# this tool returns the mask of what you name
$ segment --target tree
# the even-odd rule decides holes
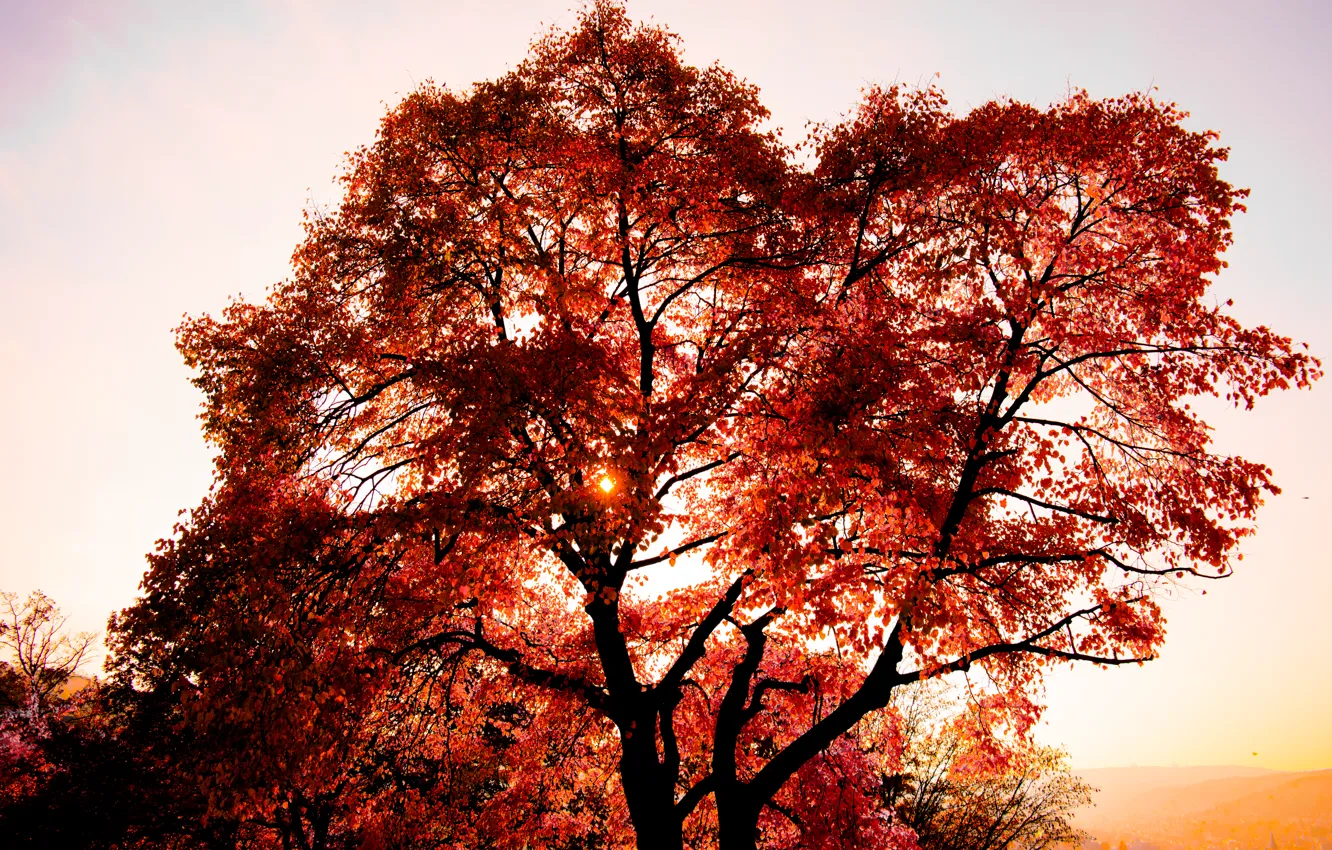
[[[168,752],[188,752],[190,741],[162,722],[163,692],[139,693],[76,676],[96,637],[89,633],[67,634],[66,621],[51,598],[37,590],[21,602],[15,593],[0,594],[0,647],[8,648],[14,664],[0,661],[0,828],[8,847],[165,848],[179,846],[236,847],[228,823],[215,817],[210,825],[204,802],[178,760],[164,757]]]
[[[64,629],[67,619],[61,615],[53,600],[40,591],[34,591],[22,602],[15,593],[0,592],[0,646],[12,659],[8,662],[0,662],[0,709],[18,709],[28,704],[35,711],[48,711],[88,656],[97,635],[83,632],[69,636]]]
[[[901,721],[907,726],[900,773],[886,777],[885,795],[904,823],[915,832],[920,850],[1035,850],[1055,846],[1079,846],[1087,836],[1071,825],[1073,810],[1091,803],[1093,789],[1068,769],[1063,752],[1022,742],[995,741],[987,730],[983,710],[977,707],[958,716],[948,717],[941,707],[943,691],[917,689],[906,699]],[[995,747],[1008,750],[995,759]]]
[[[65,619],[52,599],[36,590],[23,599],[13,593],[0,593],[0,644],[11,661],[0,661],[0,832],[6,836],[8,846],[87,846],[108,818],[124,818],[126,809],[113,816],[101,802],[117,797],[118,783],[96,783],[106,790],[88,793],[95,786],[83,781],[91,777],[113,779],[103,768],[120,755],[109,748],[99,707],[100,689],[96,680],[79,680],[77,673],[89,654],[96,636],[90,633],[68,634]]]
[[[513,73],[458,94],[427,83],[387,114],[375,143],[351,156],[338,209],[310,214],[291,276],[263,302],[184,322],[178,343],[206,396],[204,427],[218,449],[216,492],[153,560],[143,599],[120,622],[124,681],[169,683],[202,724],[268,707],[284,719],[273,730],[317,730],[318,787],[335,787],[366,745],[354,717],[389,692],[401,670],[426,678],[465,656],[524,695],[539,693],[614,731],[619,789],[638,848],[715,842],[727,849],[786,842],[802,781],[860,790],[857,812],[869,817],[871,770],[824,774],[854,761],[847,735],[915,682],[978,665],[996,685],[992,707],[1020,736],[1038,714],[1033,688],[1048,662],[1143,663],[1164,639],[1159,597],[1177,585],[1226,575],[1265,492],[1276,492],[1263,465],[1215,453],[1191,397],[1222,396],[1238,404],[1318,378],[1319,363],[1267,328],[1244,328],[1207,297],[1244,194],[1219,178],[1215,135],[1185,130],[1182,111],[1139,94],[1100,102],[1080,93],[1045,110],[1003,100],[954,116],[936,90],[870,89],[847,121],[815,131],[800,156],[767,131],[757,91],[723,69],[685,66],[674,37],[599,1],[568,32],[551,32]],[[254,662],[265,673],[238,708],[227,672]],[[235,751],[225,778],[265,771],[263,756]],[[577,774],[536,758],[524,767],[549,779]],[[247,537],[254,515],[289,518]],[[284,677],[299,668],[303,689],[297,701]],[[386,716],[397,730],[430,715]],[[837,846],[835,830],[799,840]]]
[[[67,686],[87,655],[94,636],[86,633],[70,636],[64,632],[65,620],[52,600],[40,591],[35,591],[21,601],[16,593],[0,592],[0,650],[4,650],[9,660],[0,662],[0,812],[16,801],[30,797],[51,772],[51,766],[43,754],[42,741],[50,736],[51,726],[73,707]]]

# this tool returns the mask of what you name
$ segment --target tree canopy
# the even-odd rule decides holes
[[[1208,295],[1245,193],[1221,180],[1216,136],[1185,129],[1182,111],[1139,94],[1101,101],[1079,92],[1046,109],[1001,100],[955,115],[937,89],[869,88],[851,114],[791,149],[770,129],[756,89],[722,68],[685,65],[675,36],[598,1],[567,31],[551,31],[512,73],[461,92],[426,83],[388,112],[373,143],[350,156],[337,208],[310,211],[291,274],[266,299],[184,322],[178,342],[205,396],[204,429],[218,449],[216,487],[153,557],[141,600],[118,619],[112,639],[123,687],[174,694],[173,729],[187,730],[211,815],[277,830],[297,846],[327,846],[331,834],[372,836],[384,846],[507,846],[768,847],[909,846],[911,835],[876,803],[883,756],[856,736],[870,723],[892,740],[894,692],[948,672],[983,672],[986,723],[1021,737],[1037,716],[1040,673],[1049,662],[1136,663],[1153,658],[1165,635],[1159,599],[1178,586],[1226,575],[1272,481],[1264,465],[1215,452],[1192,398],[1220,396],[1238,405],[1318,378],[1319,363],[1271,329],[1243,327]]]

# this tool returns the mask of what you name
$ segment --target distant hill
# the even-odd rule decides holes
[[[74,674],[62,685],[58,692],[59,697],[67,699],[89,685],[94,680],[90,677],[77,674]]]
[[[1189,767],[1185,768],[1116,768],[1078,771],[1087,782],[1098,789],[1094,807],[1081,809],[1075,815],[1078,825],[1100,841],[1136,840],[1165,848],[1248,847],[1266,847],[1273,838],[1281,848],[1332,848],[1332,771],[1284,772],[1242,767]]]
[[[1098,820],[1108,817],[1117,820],[1128,814],[1138,813],[1140,808],[1139,798],[1155,793],[1186,787],[1204,782],[1239,778],[1243,779],[1288,774],[1263,768],[1234,766],[1190,766],[1186,767],[1122,767],[1078,770],[1074,771],[1094,788],[1098,789],[1094,796],[1095,806],[1078,810],[1077,816],[1083,820],[1089,815]]]

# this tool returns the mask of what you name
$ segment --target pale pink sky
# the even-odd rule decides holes
[[[255,299],[284,274],[305,204],[335,199],[331,181],[346,150],[371,140],[382,109],[427,77],[459,88],[516,64],[543,24],[571,22],[570,1],[410,3],[301,2],[188,4],[126,0],[0,0],[0,458],[0,590],[44,589],[64,606],[79,628],[102,630],[108,613],[131,602],[152,541],[169,533],[179,509],[195,505],[209,484],[209,456],[193,420],[199,401],[173,348],[170,330],[183,314],[217,310],[232,293]],[[798,134],[806,120],[834,119],[870,82],[937,80],[959,111],[1004,94],[1044,105],[1076,85],[1104,97],[1152,86],[1193,113],[1192,127],[1217,129],[1233,151],[1225,176],[1254,191],[1218,291],[1248,323],[1268,323],[1332,358],[1332,290],[1327,283],[1323,208],[1332,194],[1332,68],[1325,57],[1332,17],[1325,3],[815,2],[646,2],[632,2],[631,15],[663,21],[681,35],[695,64],[718,60],[759,85],[777,123]],[[1171,635],[1163,658],[1140,669],[1062,673],[1051,679],[1045,741],[1065,744],[1079,766],[1230,763],[1286,768],[1332,768],[1332,549],[1323,538],[1332,516],[1332,381],[1312,392],[1276,397],[1249,415],[1220,410],[1214,420],[1221,447],[1270,464],[1286,493],[1270,502],[1237,576],[1168,609]]]

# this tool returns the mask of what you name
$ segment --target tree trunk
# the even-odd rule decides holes
[[[682,823],[675,812],[674,787],[674,776],[669,776],[658,758],[653,724],[640,719],[633,728],[621,730],[622,754],[619,767],[622,785],[636,837],[636,847],[640,850],[684,850]]]
[[[738,785],[727,791],[718,791],[718,850],[756,850],[758,834],[758,818],[762,807],[753,801],[752,797],[744,787]]]

